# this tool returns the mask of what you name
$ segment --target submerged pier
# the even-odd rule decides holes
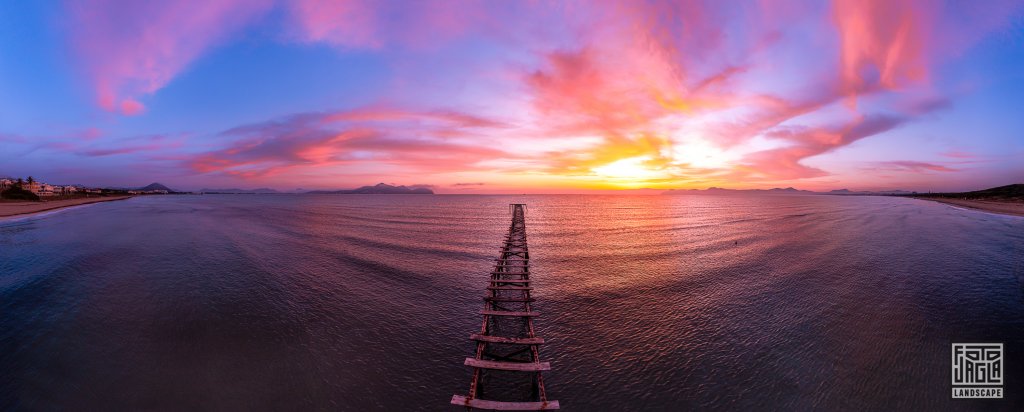
[[[531,309],[533,287],[530,282],[529,261],[525,223],[525,204],[511,204],[512,222],[486,286],[483,309],[480,313],[483,318],[481,330],[468,338],[476,343],[475,357],[466,358],[464,364],[474,369],[468,395],[454,395],[450,403],[471,409],[498,410],[550,410],[559,409],[558,400],[548,400],[541,372],[551,369],[550,363],[540,361],[539,346],[544,343],[544,339],[535,335],[533,319],[540,315]]]

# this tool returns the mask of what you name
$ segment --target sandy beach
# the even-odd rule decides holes
[[[927,197],[914,197],[917,199],[934,201],[962,207],[980,210],[988,212],[995,213],[1019,216],[1024,216],[1024,202],[1001,201],[981,200],[969,200],[949,198]]]
[[[36,202],[0,202],[0,218],[5,217],[30,214],[68,207],[93,203],[127,199],[133,196],[109,196],[107,197],[96,197],[54,200],[50,201]]]

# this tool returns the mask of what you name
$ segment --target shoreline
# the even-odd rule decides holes
[[[1024,217],[1024,202],[999,201],[987,200],[970,200],[950,198],[924,197],[911,196],[911,198],[922,200],[932,201],[981,211],[998,214]]]
[[[134,197],[130,195],[122,196],[94,197],[67,199],[39,202],[0,202],[0,218],[4,218],[16,216],[23,216],[75,206],[102,202],[122,200]]]

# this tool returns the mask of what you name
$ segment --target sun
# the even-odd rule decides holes
[[[739,158],[736,154],[724,150],[703,139],[691,139],[682,144],[678,145],[674,147],[672,156],[674,160],[687,165],[691,167],[705,169],[723,169],[727,168]]]
[[[652,179],[656,179],[665,177],[665,171],[651,169],[644,164],[652,159],[647,156],[640,156],[631,158],[621,159],[605,165],[591,169],[595,175],[596,175],[617,183],[641,183]]]

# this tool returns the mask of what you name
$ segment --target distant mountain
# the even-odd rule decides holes
[[[799,190],[792,187],[785,188],[775,188],[767,190],[766,192],[776,194],[790,194],[811,193],[817,193],[812,191],[804,190]]]
[[[396,186],[380,183],[374,186],[364,186],[356,189],[348,190],[325,191],[321,190],[306,192],[312,194],[434,194],[433,191],[425,187],[420,187],[416,186],[410,187],[404,186]]]
[[[154,182],[144,187],[136,189],[134,190],[143,191],[156,191],[161,190],[169,192],[175,192],[174,190],[169,188],[162,184]]]
[[[234,188],[218,189],[204,188],[199,191],[204,193],[219,194],[268,194],[279,193],[277,190],[269,188],[245,189]]]
[[[762,189],[752,189],[746,190],[728,189],[713,187],[702,190],[698,189],[681,190],[669,190],[662,193],[664,195],[727,195],[750,194],[815,194],[819,193],[805,190],[799,190],[791,187],[783,188],[775,188],[766,190]]]

